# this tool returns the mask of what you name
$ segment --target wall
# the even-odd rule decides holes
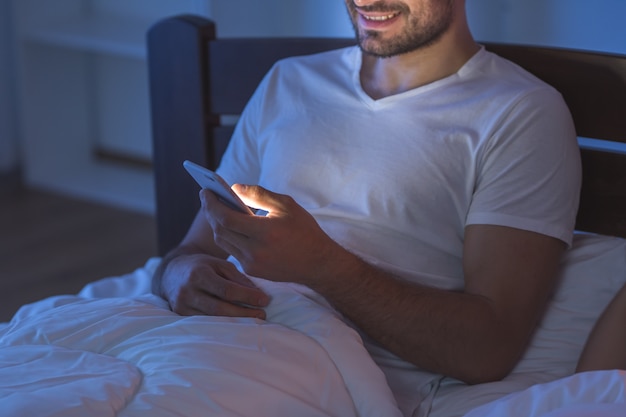
[[[14,80],[13,68],[13,57],[12,34],[11,23],[9,18],[11,3],[4,1],[0,1],[0,174],[10,171],[17,168],[18,161],[17,130],[16,124]]]
[[[211,0],[210,5],[210,14],[217,24],[219,37],[253,36],[314,36],[337,37],[349,37],[353,35],[343,0],[239,0]]]
[[[467,9],[471,27],[477,39],[485,41],[497,41],[546,45],[622,53],[626,53],[626,26],[623,22],[626,15],[626,0],[601,0],[593,3],[588,0],[467,0]],[[295,1],[281,0],[208,0],[210,15],[217,21],[219,36],[289,36],[294,35],[352,37],[353,33],[345,9],[344,0],[299,0]]]
[[[208,16],[217,21],[219,37],[250,36],[319,36],[352,37],[353,33],[345,8],[344,0],[162,0],[54,0],[28,0],[34,7],[23,20],[49,20],[51,15],[62,14],[62,9],[79,9],[83,13],[106,14],[120,14],[147,20],[152,20],[164,15],[178,13],[182,10]],[[626,53],[626,26],[621,22],[626,14],[626,0],[603,0],[596,2],[585,0],[466,0],[470,24],[477,39],[487,41],[498,41],[550,45]],[[105,55],[98,55],[90,61],[96,69],[89,84],[95,92],[90,107],[105,115],[94,123],[95,142],[117,147],[110,138],[117,138],[128,150],[132,138],[144,138],[132,141],[138,148],[132,148],[133,154],[149,156],[147,89],[144,64],[141,60],[113,59]],[[15,167],[19,159],[18,134],[25,138],[34,124],[22,122],[19,127],[16,121],[18,116],[23,120],[25,112],[16,115],[17,108],[13,66],[12,23],[19,29],[18,22],[11,22],[9,16],[27,2],[23,0],[0,0],[0,172]],[[39,92],[27,84],[21,93],[31,99],[21,99],[19,103],[42,101],[32,98]],[[123,103],[132,110],[127,112],[115,97],[117,90],[126,93],[127,89],[132,96]],[[22,160],[29,149],[24,139],[20,144]],[[37,49],[31,45],[29,52],[45,52],[46,48]],[[67,59],[59,60],[59,65],[73,66]],[[135,122],[127,123],[120,113]],[[79,123],[75,121],[68,129],[72,130]]]
[[[549,39],[552,44],[559,46],[571,46],[583,49],[588,49],[609,52],[626,53],[626,27],[624,19],[626,18],[626,0],[601,0],[597,1],[579,0],[550,0],[546,6],[546,13],[554,24],[547,26],[544,32],[544,36]]]
[[[97,15],[104,14],[118,15],[143,20],[154,21],[165,16],[183,13],[190,13],[207,16],[209,12],[211,0],[163,0],[156,2],[153,0],[87,0],[85,3],[89,13]],[[228,0],[226,2],[236,2],[241,0]]]
[[[497,41],[555,46],[626,54],[626,26],[623,21],[626,14],[626,0],[601,0],[595,2],[584,0],[467,0],[468,14],[473,31],[477,39],[488,41]]]

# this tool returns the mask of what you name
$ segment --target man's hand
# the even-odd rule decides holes
[[[247,186],[236,184],[233,189],[247,205],[267,211],[268,215],[264,217],[241,214],[227,208],[211,192],[201,191],[202,210],[214,233],[214,241],[221,248],[238,259],[246,273],[274,281],[287,281],[305,284],[325,275],[328,265],[336,265],[344,258],[349,258],[347,251],[325,234],[312,216],[289,196],[273,193],[259,186]]]
[[[161,276],[160,289],[161,294],[169,303],[172,310],[180,315],[195,315],[199,314],[225,316],[246,317],[265,319],[265,313],[263,309],[269,302],[269,297],[259,289],[231,263],[223,259],[204,254],[192,253],[179,255],[169,261]]]

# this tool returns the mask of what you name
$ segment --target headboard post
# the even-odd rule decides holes
[[[182,168],[182,161],[188,159],[207,166],[207,134],[206,115],[208,111],[208,85],[206,71],[207,42],[215,37],[215,25],[210,21],[194,16],[179,16],[159,22],[149,29],[147,36],[150,94],[153,136],[153,157],[156,183],[160,185],[156,188],[158,236],[158,252],[163,256],[171,247],[171,242],[181,242],[199,207],[197,186]]]

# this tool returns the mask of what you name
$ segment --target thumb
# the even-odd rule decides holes
[[[284,211],[285,206],[284,201],[285,196],[268,190],[258,185],[254,185],[234,184],[232,187],[233,191],[237,194],[246,205],[269,212]]]

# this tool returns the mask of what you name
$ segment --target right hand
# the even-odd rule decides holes
[[[204,254],[185,254],[176,257],[169,262],[164,271],[161,281],[161,296],[168,301],[171,309],[179,315],[202,315],[246,317],[265,319],[265,312],[262,308],[267,306],[270,300],[268,296],[256,286],[230,262],[223,259]]]

